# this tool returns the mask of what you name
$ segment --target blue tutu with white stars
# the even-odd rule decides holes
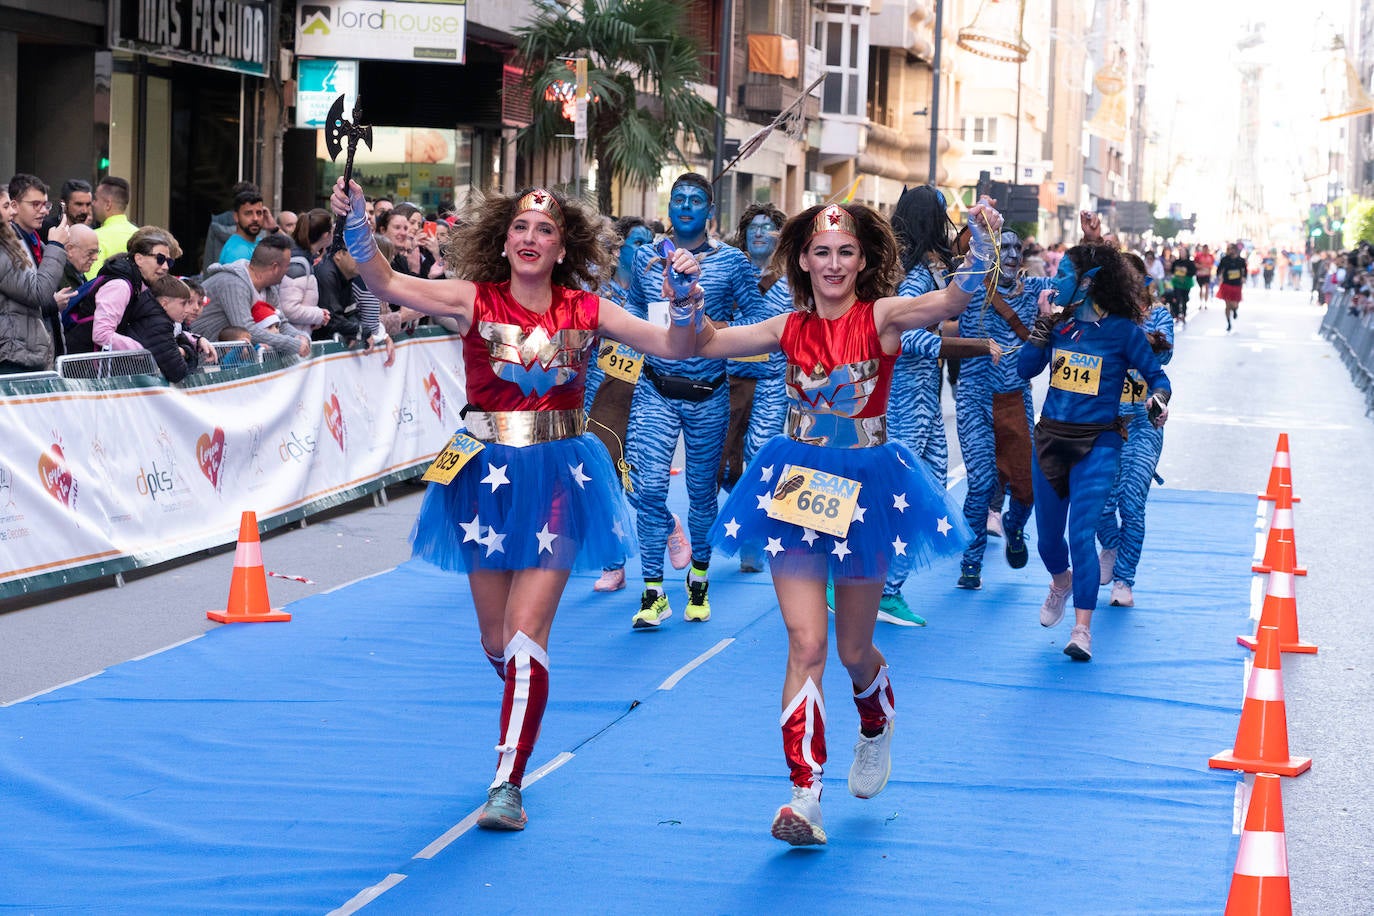
[[[450,484],[430,484],[411,535],[414,555],[447,570],[470,572],[476,569],[509,570],[532,568],[597,570],[622,563],[637,550],[634,522],[618,477],[605,448],[596,437],[585,435],[521,447],[488,443],[466,463]]]
[[[708,537],[713,548],[731,556],[747,546],[767,558],[774,573],[813,576],[820,570],[835,579],[883,580],[894,559],[901,559],[913,569],[924,567],[936,558],[959,555],[972,537],[958,505],[910,449],[896,440],[877,447],[848,449],[810,445],[779,434],[763,445],[719,512]],[[792,464],[855,480],[861,485],[855,515],[845,537],[837,537],[770,517],[766,510],[784,468]],[[815,562],[818,555],[826,558],[823,566]]]

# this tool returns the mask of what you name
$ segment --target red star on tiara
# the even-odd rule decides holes
[[[528,192],[519,199],[516,206],[516,214],[532,210],[537,210],[546,214],[561,228],[565,225],[564,216],[556,198],[545,189],[539,188]]]
[[[856,223],[852,215],[842,207],[837,205],[831,205],[818,212],[812,222],[810,237],[825,231],[839,231],[858,238],[858,232]]]

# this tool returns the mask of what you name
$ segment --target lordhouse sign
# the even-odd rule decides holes
[[[301,0],[297,8],[297,54],[308,57],[342,58],[464,63],[465,3],[379,2],[375,0]]]

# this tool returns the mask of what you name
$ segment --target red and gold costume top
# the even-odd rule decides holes
[[[586,370],[596,338],[599,321],[599,297],[588,292],[553,286],[551,307],[542,314],[528,310],[511,296],[509,283],[478,283],[471,327],[463,339],[468,404],[480,411],[582,410]]]
[[[831,414],[856,419],[884,416],[886,412],[896,354],[884,353],[874,320],[872,301],[857,301],[837,319],[823,319],[812,313],[796,312],[789,314],[781,340],[781,347],[788,360],[786,379],[788,396],[794,407],[811,414]]]

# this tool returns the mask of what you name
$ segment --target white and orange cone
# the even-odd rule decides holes
[[[1259,627],[1271,626],[1277,628],[1280,652],[1291,653],[1314,654],[1318,652],[1318,645],[1300,639],[1296,602],[1294,574],[1288,571],[1292,568],[1292,542],[1279,540],[1275,569],[1269,573],[1266,593],[1256,634],[1252,636],[1237,636],[1237,642],[1253,651],[1258,647]]]
[[[261,546],[255,512],[245,511],[242,515],[227,606],[224,611],[207,611],[207,618],[221,623],[290,621],[291,614],[271,608],[267,589],[266,574],[262,560]]]
[[[1293,551],[1289,572],[1299,576],[1307,576],[1307,568],[1296,565],[1295,533],[1294,535],[1291,487],[1287,485],[1281,485],[1278,490],[1275,507],[1272,515],[1263,560],[1252,565],[1252,572],[1264,574],[1271,572],[1276,566],[1279,541],[1286,540],[1291,542]]]
[[[1263,773],[1256,776],[1240,842],[1239,851],[1225,910],[1225,916],[1291,916],[1292,912],[1280,780],[1275,774]]]
[[[1256,773],[1275,773],[1286,776],[1295,776],[1309,769],[1312,762],[1310,758],[1289,757],[1287,728],[1278,634],[1278,628],[1271,626],[1260,626],[1255,663],[1251,670],[1234,747],[1209,758],[1209,767]]]
[[[1285,484],[1292,488],[1291,469],[1291,460],[1288,443],[1287,433],[1280,433],[1266,490],[1258,495],[1260,500],[1273,501],[1278,498],[1278,487]],[[1291,498],[1294,503],[1301,501],[1295,496]]]

